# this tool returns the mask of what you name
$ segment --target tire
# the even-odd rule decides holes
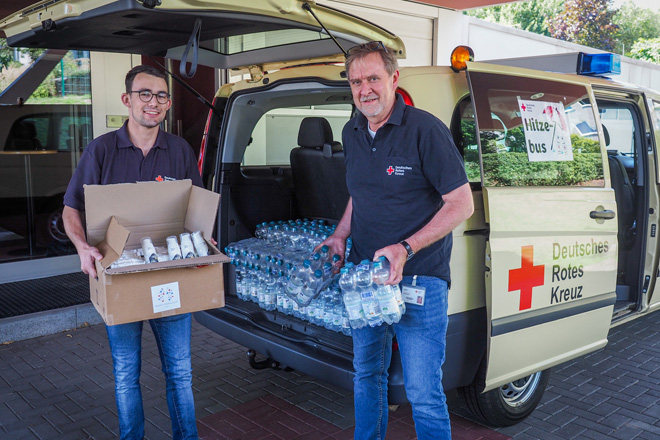
[[[534,373],[531,375],[489,391],[482,394],[485,382],[486,363],[484,359],[481,364],[474,381],[471,385],[459,389],[459,393],[465,402],[468,409],[479,420],[492,427],[503,427],[515,425],[523,420],[533,412],[540,401],[546,388],[550,375],[550,369]]]

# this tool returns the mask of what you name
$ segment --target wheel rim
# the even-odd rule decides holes
[[[542,372],[538,372],[524,378],[509,383],[499,388],[500,394],[504,402],[511,407],[518,407],[524,405],[535,393],[541,378]]]
[[[64,228],[62,214],[62,210],[58,210],[52,213],[51,213],[48,219],[48,231],[52,238],[59,242],[64,242],[68,241],[68,236],[67,236]]]

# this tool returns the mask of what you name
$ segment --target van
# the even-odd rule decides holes
[[[657,147],[660,140],[660,93],[613,81],[597,64],[616,69],[616,58],[575,55],[584,74],[554,73],[507,65],[469,61],[469,48],[462,48],[463,66],[401,67],[398,90],[407,103],[432,113],[448,125],[464,161],[476,208],[473,216],[454,230],[447,347],[443,384],[446,390],[457,389],[476,418],[492,426],[508,426],[528,417],[541,399],[552,367],[604,347],[610,328],[658,309],[660,294],[655,293],[658,265],[659,176]],[[215,237],[221,247],[253,237],[262,223],[306,219],[337,223],[347,202],[340,131],[355,112],[340,49],[377,39],[405,58],[402,40],[374,24],[313,2],[243,2],[228,0],[207,3],[203,10],[191,0],[166,0],[155,2],[71,0],[63,3],[41,2],[0,22],[12,46],[86,49],[162,56],[245,72],[248,78],[221,86],[216,95],[206,126],[199,164],[206,187],[221,194]],[[248,348],[248,359],[254,367],[292,368],[345,388],[352,389],[352,343],[349,337],[275,310],[265,310],[236,296],[236,267],[227,265],[225,307],[194,314],[200,324]],[[395,348],[390,374],[390,404],[406,402],[399,356]]]

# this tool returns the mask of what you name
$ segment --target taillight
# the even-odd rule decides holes
[[[209,131],[210,126],[213,115],[213,110],[210,110],[208,114],[203,136],[201,143],[200,148],[198,159],[198,168],[201,176],[202,174],[203,166],[206,147]],[[216,99],[215,96],[212,104],[215,108],[215,101]]]
[[[403,89],[399,88],[397,88],[396,93],[401,95],[403,97],[405,104],[415,107],[414,106],[412,99],[408,93]]]

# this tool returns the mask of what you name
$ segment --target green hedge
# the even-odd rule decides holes
[[[545,186],[590,185],[595,181],[603,179],[602,159],[600,153],[573,153],[574,161],[548,162],[529,162],[528,158],[526,153],[510,153],[505,154],[491,153],[483,155],[484,168],[487,186]]]

